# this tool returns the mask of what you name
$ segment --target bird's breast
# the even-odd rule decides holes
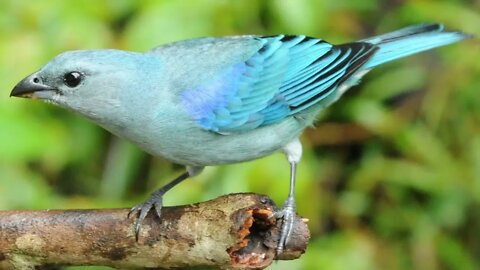
[[[191,121],[185,120],[178,118],[174,121],[162,121],[163,125],[144,126],[143,130],[139,130],[134,134],[125,134],[124,136],[147,152],[155,156],[160,156],[179,164],[194,166],[207,166],[241,162],[259,158],[270,154],[278,150],[291,141],[299,136],[305,126],[297,121],[292,117],[280,123],[252,130],[247,132],[225,135],[220,134],[205,130],[199,127]]]

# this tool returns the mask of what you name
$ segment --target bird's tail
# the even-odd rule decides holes
[[[471,37],[470,35],[460,32],[445,32],[442,24],[420,24],[385,34],[361,40],[361,42],[366,42],[377,45],[379,49],[365,65],[364,68],[369,69],[384,63],[420,52],[457,42]]]

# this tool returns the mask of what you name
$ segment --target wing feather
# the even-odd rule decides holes
[[[320,103],[335,91],[340,83],[352,76],[372,55],[377,48],[373,44],[360,42],[334,46],[322,40],[303,36],[283,35],[265,37],[252,37],[262,42],[263,46],[245,61],[235,64],[216,77],[194,89],[189,89],[184,92],[183,101],[188,108],[196,108],[190,112],[192,116],[204,129],[224,134],[247,131],[262,126],[271,125]],[[204,93],[215,93],[221,97],[211,97]]]

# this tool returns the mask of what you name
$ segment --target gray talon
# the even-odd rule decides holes
[[[150,198],[143,203],[137,205],[133,207],[132,208],[128,214],[129,218],[133,212],[139,212],[139,215],[135,223],[135,236],[137,241],[138,241],[141,229],[141,225],[151,209],[154,208],[156,213],[158,217],[160,217],[162,205],[163,205],[163,200],[162,195],[156,192],[152,194]]]
[[[276,251],[277,255],[282,254],[285,247],[288,243],[290,239],[293,227],[294,220],[295,216],[295,212],[296,206],[293,197],[287,199],[283,208],[273,215],[278,219],[282,219],[282,226],[278,243]]]
[[[191,176],[191,172],[187,171],[175,179],[170,182],[151,194],[150,198],[146,200],[146,201],[131,208],[127,216],[129,219],[133,212],[139,212],[139,215],[135,223],[134,228],[135,233],[136,241],[138,241],[141,229],[141,226],[145,218],[152,208],[154,208],[156,214],[160,219],[161,215],[161,210],[163,206],[163,196],[166,192],[179,183],[184,180]],[[197,169],[198,173],[202,169]]]

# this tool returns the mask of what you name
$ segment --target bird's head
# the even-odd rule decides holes
[[[38,71],[30,75],[18,83],[11,92],[10,96],[40,99],[50,102],[77,112],[97,122],[109,121],[109,118],[121,116],[122,104],[126,100],[135,101],[135,91],[140,80],[144,84],[143,78],[150,75],[151,70],[158,70],[156,58],[146,57],[145,54],[115,50],[84,50],[82,51],[71,51],[60,54],[49,62]],[[136,96],[142,96],[141,91]]]

